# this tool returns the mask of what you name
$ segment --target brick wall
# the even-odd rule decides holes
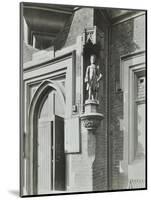
[[[109,89],[110,99],[110,128],[109,132],[110,138],[110,147],[111,175],[111,185],[112,185],[111,189],[120,189],[122,184],[121,182],[122,178],[122,173],[120,173],[120,163],[123,159],[123,153],[123,132],[120,128],[120,122],[123,118],[123,95],[122,91],[118,90],[118,86],[120,90],[120,57],[124,55],[139,51],[145,50],[145,16],[143,15],[129,20],[113,26],[111,30],[110,57],[110,64],[109,68],[110,82],[109,80],[110,85]]]
[[[108,26],[103,15],[102,16],[101,12],[96,9],[94,11],[94,24],[97,28],[97,31],[103,33],[104,35],[104,40],[101,39],[97,42],[100,43],[100,49],[98,57],[99,61],[100,72],[101,72],[103,76],[101,81],[100,82],[99,97],[99,101],[100,103],[99,108],[100,112],[104,115],[104,119],[102,121],[100,126],[97,130],[96,137],[96,155],[95,160],[93,166],[93,188],[95,191],[99,191],[108,190],[108,169],[107,165],[108,159],[108,145],[107,128],[108,124],[107,115],[107,106],[108,102],[107,98],[107,94],[108,64]]]

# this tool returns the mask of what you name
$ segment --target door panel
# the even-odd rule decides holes
[[[63,106],[61,106],[61,102],[58,100],[59,96],[57,95],[56,91],[52,91],[42,100],[39,113],[38,126],[37,149],[37,160],[38,158],[37,167],[37,193],[40,194],[49,194],[52,192],[50,191],[58,190],[60,191],[65,190],[65,166],[64,143],[64,119],[61,117],[54,114],[58,113],[56,114],[61,115],[63,114]]]
[[[51,160],[52,160],[51,155],[51,122],[47,121],[47,122],[42,121],[41,123],[39,119],[38,128],[38,194],[44,194],[50,193],[51,187],[52,187],[51,182],[51,175],[52,171]]]
[[[55,116],[55,128],[54,126],[55,132],[55,181],[54,179],[55,190],[61,190],[59,191],[65,190],[65,162],[64,145],[64,119],[58,116]]]

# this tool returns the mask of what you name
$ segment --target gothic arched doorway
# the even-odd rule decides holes
[[[53,88],[51,84],[47,84],[43,83],[39,92],[37,89],[37,96],[35,93],[35,103],[32,104],[33,110],[32,108],[30,123],[31,121],[31,137],[30,141],[31,147],[30,145],[31,150],[30,167],[31,193],[36,194],[47,194],[51,193],[56,190],[62,191],[65,190],[65,166],[64,143],[64,103],[62,100],[61,92],[55,86]]]

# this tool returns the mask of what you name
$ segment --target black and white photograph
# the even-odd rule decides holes
[[[49,195],[56,195],[118,191],[147,190],[147,145],[146,108],[147,46],[147,10],[134,9],[119,8],[94,6],[80,5],[51,4],[50,1],[46,3],[24,2],[20,3],[20,196],[25,197]]]

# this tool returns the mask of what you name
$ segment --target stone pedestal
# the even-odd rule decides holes
[[[101,120],[103,120],[103,114],[99,113],[98,110],[98,102],[96,101],[87,100],[85,103],[85,110],[84,114],[82,114],[80,118],[81,118],[82,130],[81,135],[82,133],[82,138],[84,138],[84,141],[82,149],[82,154],[83,154],[87,169],[87,173],[86,176],[89,177],[89,181],[87,182],[85,182],[85,189],[87,185],[87,191],[93,191],[93,165],[95,158],[96,151],[95,153],[96,147],[96,131],[100,124],[101,124]],[[82,178],[85,179],[85,177]]]
[[[81,121],[84,127],[89,131],[91,130],[94,135],[96,130],[100,124],[102,119],[104,118],[103,114],[99,113],[98,111],[98,107],[99,105],[97,101],[95,100],[87,100],[85,104],[85,111],[83,115],[81,115]]]
[[[84,108],[85,106],[85,114],[88,113],[86,114],[93,113],[97,113],[99,104],[97,100],[86,100],[85,103]]]

